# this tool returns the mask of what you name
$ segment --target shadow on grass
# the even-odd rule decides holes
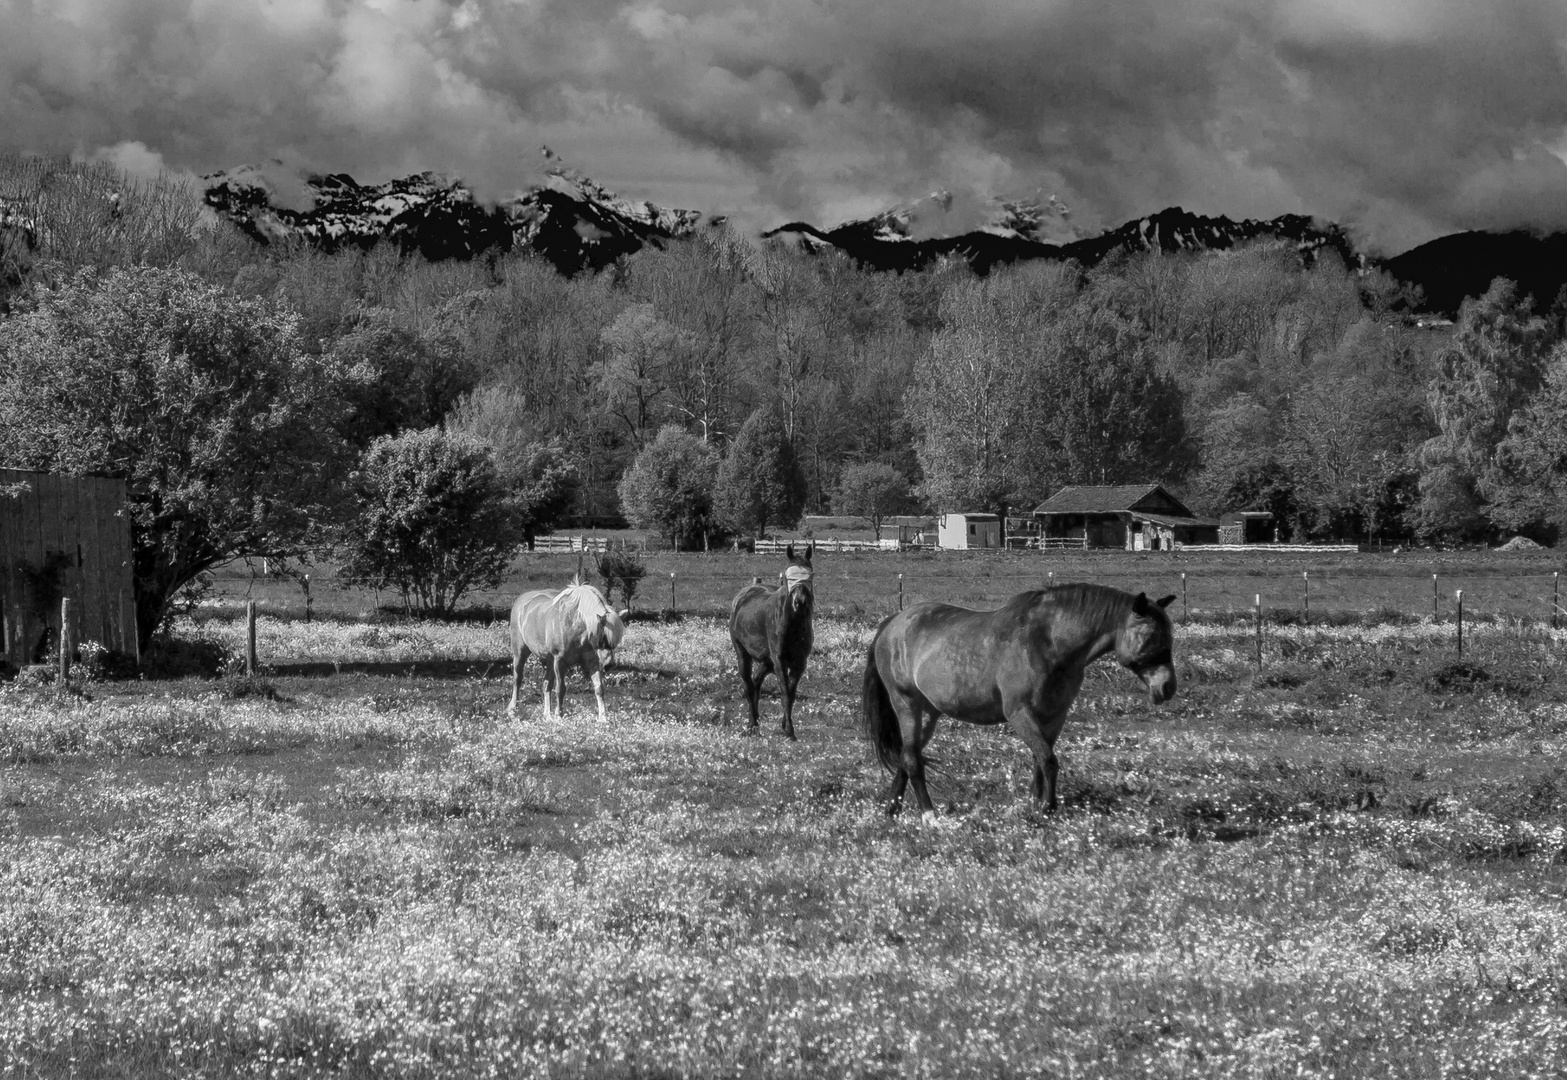
[[[508,658],[490,661],[456,660],[352,661],[339,662],[319,661],[277,662],[266,667],[272,677],[293,677],[304,678],[340,675],[361,675],[366,677],[444,679],[461,680],[510,677],[511,663]],[[629,674],[661,679],[679,678],[684,673],[674,668],[618,662],[604,666],[606,675]],[[537,662],[530,660],[527,671],[537,674]]]

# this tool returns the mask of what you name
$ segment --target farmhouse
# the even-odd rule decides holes
[[[1198,517],[1159,484],[1134,485],[1067,486],[1036,508],[1033,515],[1040,523],[1040,546],[1073,546],[1122,548],[1126,550],[1170,550],[1174,545],[1216,543],[1218,521]]]
[[[1219,521],[1218,542],[1227,546],[1277,542],[1277,527],[1274,515],[1266,511],[1241,511],[1223,514]]]
[[[962,549],[999,548],[1003,547],[1000,518],[995,514],[977,513],[951,513],[941,515],[937,530],[939,547],[946,549]]]
[[[138,655],[132,571],[132,546],[124,480],[100,476],[73,476],[0,469],[0,661],[17,668],[46,659],[58,646],[61,624],[61,598],[72,600],[72,639],[78,643],[91,640],[131,657]]]

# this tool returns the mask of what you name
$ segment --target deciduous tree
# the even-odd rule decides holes
[[[768,526],[789,528],[797,524],[804,509],[806,482],[780,414],[773,409],[765,407],[757,410],[746,420],[718,469],[715,502],[720,519],[735,532],[762,538]]]
[[[700,440],[676,425],[666,425],[637,457],[617,485],[623,510],[637,527],[656,529],[677,550],[700,546],[714,528],[714,489],[718,464],[717,454]]]
[[[73,473],[106,472],[126,478],[134,546],[134,581],[139,637],[146,646],[179,590],[206,570],[241,555],[293,557],[309,550],[329,512],[347,449],[338,433],[345,378],[338,364],[304,353],[293,314],[267,301],[238,298],[181,270],[134,266],[103,271],[84,270],[59,287],[40,289],[30,308],[0,322],[0,454],[16,467]]]

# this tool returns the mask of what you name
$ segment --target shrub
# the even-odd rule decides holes
[[[624,604],[629,612],[640,582],[647,573],[644,560],[623,543],[618,549],[608,548],[596,557],[595,562],[598,574],[605,583],[607,597],[612,595],[614,588],[618,585],[621,590]]]
[[[401,594],[405,613],[450,618],[462,596],[473,588],[498,586],[522,537],[504,503],[505,494],[487,445],[469,436],[432,428],[376,439],[364,453],[353,481],[358,513],[343,535],[345,582],[379,588],[395,587]]]

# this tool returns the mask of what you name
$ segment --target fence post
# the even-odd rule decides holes
[[[675,594],[675,584],[676,572],[670,571],[670,616],[673,617],[676,609]]]
[[[898,610],[902,612],[904,604],[904,575],[900,572],[897,576],[898,584]]]
[[[1560,572],[1556,570],[1553,574],[1553,594],[1552,609],[1550,625],[1553,630],[1559,626],[1560,599],[1559,593],[1560,579]]]
[[[1256,653],[1256,663],[1259,670],[1262,666],[1263,648],[1263,619],[1260,593],[1255,595],[1255,615],[1256,637],[1255,647]]]
[[[256,603],[253,599],[246,602],[246,644],[245,671],[247,676],[254,676],[258,663],[257,652]]]
[[[1309,571],[1302,570],[1303,584],[1303,603],[1304,621],[1309,624],[1310,613],[1309,612]]]
[[[1183,625],[1187,623],[1189,619],[1189,612],[1187,586],[1187,573],[1183,571],[1181,574],[1182,592],[1183,616]]]
[[[1433,623],[1439,622],[1439,605],[1438,574],[1432,573],[1433,589]]]
[[[1461,661],[1463,649],[1463,589],[1455,592],[1456,604],[1457,646],[1457,656]]]
[[[313,603],[310,588],[310,576],[307,574],[303,574],[303,587],[305,594],[305,620],[308,625],[312,620],[312,611]]]
[[[61,628],[59,638],[59,646],[58,669],[59,679],[62,685],[66,683],[69,677],[71,657],[71,601],[69,597],[62,597],[61,604]]]

